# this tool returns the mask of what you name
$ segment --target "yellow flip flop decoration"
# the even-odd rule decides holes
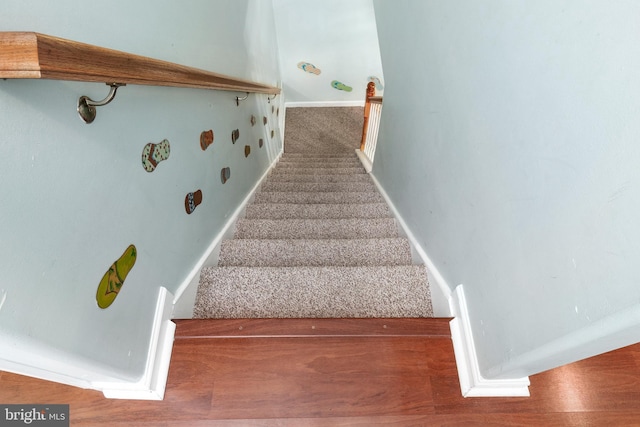
[[[110,306],[117,296],[123,285],[124,281],[136,262],[137,254],[136,248],[132,243],[124,252],[121,257],[112,264],[102,278],[97,290],[96,297],[97,303],[100,308],[104,309]]]

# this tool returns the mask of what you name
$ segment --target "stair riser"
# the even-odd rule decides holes
[[[416,317],[432,317],[432,311],[426,273],[423,267],[413,266],[395,267],[290,267],[286,268],[224,267],[203,269],[194,314],[195,318],[296,318],[319,317],[327,318]]]

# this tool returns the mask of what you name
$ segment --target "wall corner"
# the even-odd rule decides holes
[[[486,379],[481,375],[478,362],[463,286],[459,284],[450,297],[450,307],[454,319],[450,322],[450,326],[456,362],[462,395],[466,397],[529,397],[529,377],[513,379]]]
[[[166,386],[176,326],[171,320],[173,308],[173,296],[165,287],[160,287],[154,318],[154,325],[145,370],[140,380],[134,383],[111,382],[107,383],[93,383],[93,387],[102,391],[105,397],[117,399],[146,400],[163,400]]]

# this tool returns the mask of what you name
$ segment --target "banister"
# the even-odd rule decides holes
[[[360,149],[363,152],[365,148],[370,110],[371,99],[375,96],[376,91],[374,82],[370,82],[367,84],[365,100],[364,115],[363,128]]]
[[[0,32],[0,78],[28,78],[65,80],[108,83],[114,82],[132,84],[198,88],[270,94],[280,94],[279,88],[169,62],[132,54],[32,32]]]
[[[180,87],[257,93],[273,95],[280,93],[280,88],[169,62],[87,44],[33,32],[0,32],[0,79],[47,79],[92,82]]]
[[[363,163],[367,172],[371,171],[377,143],[378,132],[380,121],[383,97],[375,95],[375,82],[369,82],[367,86],[366,93],[362,137],[360,146],[360,150],[358,154]]]

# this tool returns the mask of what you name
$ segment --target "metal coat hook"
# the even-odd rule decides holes
[[[246,100],[248,97],[250,93],[248,92],[247,91],[245,96],[241,98],[237,96],[236,97],[236,103],[238,107],[240,102],[241,101]]]
[[[107,105],[109,103],[113,100],[116,94],[117,89],[121,86],[127,85],[123,83],[105,83],[111,88],[109,93],[106,98],[100,101],[94,101],[86,96],[81,96],[78,101],[78,105],[77,110],[81,118],[85,123],[89,124],[93,122],[95,118],[96,114],[96,109],[95,107]]]
[[[274,98],[272,98],[268,96],[267,97],[268,103],[271,103],[271,100],[275,99],[277,96],[277,94],[274,94],[273,97]]]

